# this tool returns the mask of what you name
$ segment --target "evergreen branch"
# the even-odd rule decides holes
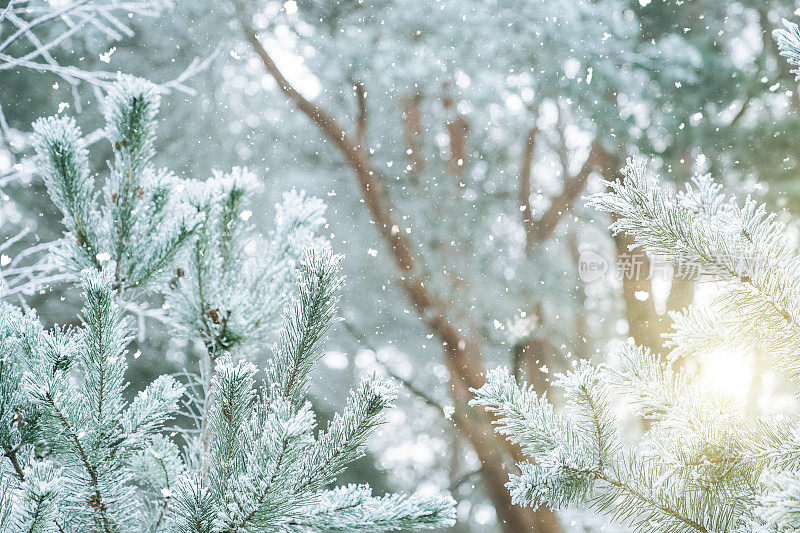
[[[616,429],[617,422],[611,412],[609,394],[599,376],[597,369],[584,360],[575,369],[563,374],[557,375],[554,385],[563,389],[573,415],[574,425],[578,434],[584,439],[584,444],[592,456],[596,458],[596,470],[603,471],[606,466],[614,462],[620,446],[620,437]]]
[[[316,443],[308,452],[301,465],[302,476],[295,491],[299,493],[321,487],[332,481],[348,464],[360,456],[367,438],[378,424],[382,422],[381,413],[396,397],[396,389],[388,383],[373,379],[362,381],[356,391],[352,391],[342,414],[337,413],[325,432],[320,435]]]
[[[17,454],[18,449],[12,449],[5,446],[3,448],[4,454],[9,460],[15,472],[21,481],[25,482],[25,477],[24,472],[19,462]]]
[[[161,375],[143,390],[139,392],[122,417],[121,424],[125,432],[125,438],[129,439],[137,436],[150,434],[160,426],[171,414],[175,412],[178,401],[186,391],[173,377],[166,375]]]
[[[524,384],[519,388],[506,367],[500,367],[487,373],[486,382],[481,388],[471,390],[476,395],[470,402],[470,406],[483,407],[498,417],[495,422],[497,426],[496,432],[505,436],[510,441],[521,446],[526,453],[533,456],[557,446],[563,441],[572,441],[574,438],[562,417],[555,413],[551,404],[545,399],[544,395],[540,398],[533,389]]]
[[[611,227],[616,232],[625,232],[634,236],[636,244],[652,254],[670,258],[677,263],[723,279],[732,283],[722,294],[719,301],[753,331],[771,332],[769,336],[760,336],[758,341],[779,349],[774,355],[782,369],[792,378],[800,377],[800,360],[793,356],[800,346],[800,262],[785,234],[784,227],[761,205],[749,198],[741,205],[725,199],[709,176],[697,177],[684,193],[674,196],[658,185],[643,163],[630,162],[624,171],[625,179],[609,183],[611,192],[594,195],[589,202],[599,210],[609,212],[617,216]],[[777,343],[770,340],[774,336],[782,341]]]
[[[200,476],[189,475],[182,478],[177,487],[173,498],[174,504],[168,516],[170,524],[176,533],[211,533],[215,531],[213,526],[217,513],[212,496],[203,484]]]
[[[800,30],[796,24],[783,18],[784,29],[777,29],[773,31],[773,37],[777,43],[781,55],[785,57],[789,63],[795,67],[792,71],[797,77],[796,79],[800,79]]]
[[[276,224],[262,257],[252,255],[259,238],[247,221],[251,214],[245,207],[257,185],[254,176],[241,168],[203,182],[182,182],[166,171],[155,171],[152,165],[158,90],[141,80],[121,76],[105,100],[106,131],[115,155],[101,199],[95,193],[79,131],[72,120],[42,119],[37,131],[42,170],[55,203],[64,214],[67,235],[59,252],[73,269],[81,269],[84,298],[82,328],[45,331],[34,316],[0,305],[0,448],[19,480],[0,476],[0,524],[27,524],[12,530],[133,532],[142,530],[202,533],[266,530],[305,530],[326,523],[333,531],[446,527],[455,521],[451,498],[391,495],[375,498],[361,488],[340,490],[362,494],[357,501],[320,510],[320,502],[329,496],[319,491],[364,452],[365,443],[396,394],[393,387],[378,379],[365,380],[351,395],[346,406],[315,439],[315,417],[306,398],[310,372],[320,356],[321,343],[332,322],[342,280],[338,273],[339,257],[330,253],[327,241],[314,235],[324,222],[322,201],[292,191],[276,209]],[[189,378],[189,385],[204,391],[186,401],[201,426],[197,440],[189,430],[177,430],[188,444],[180,449],[172,435],[160,434],[164,422],[173,416],[186,389],[171,377],[161,375],[127,402],[125,375],[128,328],[121,312],[139,305],[124,300],[146,285],[168,291],[169,316],[191,340],[203,340],[206,350],[199,379]],[[296,294],[284,312],[284,327],[259,394],[254,387],[255,366],[234,357],[266,338],[290,294]],[[174,278],[163,286],[154,282],[172,264],[176,265]],[[195,238],[193,254],[179,255],[180,248]]]
[[[245,451],[239,445],[255,394],[253,390],[253,376],[256,370],[252,364],[241,362],[234,365],[229,357],[224,357],[217,362],[216,371],[212,384],[214,392],[209,418],[209,432],[215,437],[212,444],[211,452],[216,461],[212,466],[212,487],[222,495],[226,490],[226,484],[233,474],[241,467]]]
[[[80,257],[76,258],[78,269],[88,266],[100,267],[96,254],[98,253],[98,238],[93,229],[96,225],[96,214],[92,211],[91,206],[94,195],[94,183],[90,176],[88,161],[88,152],[81,146],[81,132],[72,118],[50,117],[37,120],[33,126],[35,134],[34,143],[38,156],[38,167],[51,198],[64,216],[63,222],[69,231],[74,234],[75,244],[80,253]]]
[[[23,482],[20,488],[23,494],[21,499],[22,507],[17,513],[18,518],[17,531],[26,531],[30,533],[48,533],[56,530],[57,524],[56,520],[63,481],[60,470],[48,461],[36,463],[31,470],[27,480]]]
[[[99,488],[99,480],[96,467],[91,464],[87,453],[77,433],[70,423],[62,409],[57,406],[55,400],[51,394],[47,391],[45,398],[56,416],[65,429],[79,456],[81,462],[86,471],[89,476],[93,493],[91,497],[91,505],[99,511],[105,533],[112,533],[111,525],[106,514],[106,506]]]
[[[268,369],[269,381],[278,384],[277,392],[280,396],[298,403],[305,392],[308,376],[319,357],[319,346],[333,320],[338,299],[338,293],[342,280],[338,273],[338,266],[341,258],[326,252],[319,253],[309,250],[299,268],[298,278],[298,296],[287,309],[284,315],[284,326],[278,348]]]
[[[455,517],[452,499],[448,497],[424,498],[417,496],[393,495],[382,497],[373,497],[369,488],[365,486],[349,485],[322,493],[320,504],[309,511],[307,515],[293,524],[314,530],[347,532],[366,531],[392,531],[413,529],[432,529],[452,526],[455,522]]]
[[[678,509],[679,505],[674,502],[670,503],[670,489],[660,491],[660,497],[653,495],[655,483],[648,481],[652,478],[643,467],[637,474],[637,478],[648,480],[644,484],[650,491],[642,490],[633,485],[621,481],[607,474],[600,472],[596,472],[597,479],[601,479],[617,490],[612,492],[610,496],[600,496],[592,504],[604,510],[609,506],[614,506],[614,515],[618,517],[627,517],[636,525],[642,526],[646,524],[654,531],[666,532],[679,530],[685,528],[703,533],[716,530],[710,530]],[[659,515],[668,519],[668,524],[657,520]],[[629,501],[617,499],[620,494],[627,495]],[[645,509],[650,508],[650,513],[644,512],[638,505],[643,505]]]

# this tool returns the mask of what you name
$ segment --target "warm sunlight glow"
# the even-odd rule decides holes
[[[753,358],[751,354],[720,349],[703,355],[700,359],[698,376],[702,385],[708,389],[738,400],[742,402],[746,401],[753,379]]]

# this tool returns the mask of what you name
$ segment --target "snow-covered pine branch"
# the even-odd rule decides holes
[[[222,350],[250,349],[277,325],[295,278],[295,271],[306,248],[326,249],[328,243],[314,235],[324,222],[325,205],[318,199],[306,197],[304,193],[293,191],[284,194],[283,202],[276,206],[275,228],[265,240],[256,235],[249,220],[252,215],[247,203],[259,187],[256,177],[245,169],[235,168],[227,174],[217,173],[208,181],[188,183],[186,200],[204,214],[204,228],[192,244],[186,267],[177,272],[171,283],[173,290],[168,293],[169,308],[181,333],[189,338],[202,338],[212,357]]]
[[[727,197],[709,175],[699,176],[675,196],[641,162],[628,161],[621,179],[607,183],[608,191],[590,197],[590,205],[613,216],[612,231],[630,234],[636,247],[718,281],[719,296],[705,308],[694,305],[672,315],[673,327],[665,345],[672,351],[665,357],[629,343],[619,348],[615,364],[592,367],[587,361],[555,380],[567,399],[566,413],[558,413],[549,401],[524,384],[520,387],[504,368],[492,371],[472,402],[497,415],[498,431],[520,446],[532,459],[519,465],[520,475],[512,475],[508,485],[515,503],[535,507],[546,505],[556,509],[584,504],[640,531],[783,532],[796,530],[800,497],[800,425],[795,416],[754,417],[733,399],[709,390],[677,363],[685,356],[698,356],[721,347],[752,350],[769,355],[774,365],[788,380],[800,380],[800,258],[782,223],[761,204],[748,196],[743,202]],[[620,425],[609,408],[612,393],[623,399],[650,424],[638,443],[624,442],[616,428]],[[795,24],[785,21],[786,29],[774,32],[782,53],[797,67],[800,60],[800,34]]]
[[[792,71],[800,80],[800,49],[800,29],[796,23],[783,19],[784,29],[773,30],[773,36],[777,43],[781,55],[785,57],[789,63],[795,67]]]
[[[134,36],[133,18],[158,18],[171,6],[162,0],[107,1],[103,0],[69,0],[65,2],[50,2],[39,0],[9,0],[0,10],[0,72],[32,74],[55,81],[55,89],[61,83],[71,90],[73,107],[82,114],[84,97],[81,87],[91,90],[96,101],[102,101],[106,92],[113,87],[118,76],[117,69],[100,70],[65,63],[63,51],[76,54],[76,43],[87,42],[93,37],[112,43]],[[5,231],[1,236],[0,251],[7,251],[6,260],[0,260],[0,297],[13,297],[24,302],[24,298],[49,285],[69,280],[72,276],[60,270],[48,257],[49,242],[23,248],[37,224],[33,217],[24,214],[19,220],[11,221],[0,215],[0,225]],[[0,196],[5,204],[4,208],[22,212],[13,195],[2,195],[5,186],[29,181],[35,173],[35,166],[29,156],[30,134],[14,127],[4,113],[4,104],[9,105],[8,96],[0,96],[0,147],[8,159],[9,166],[0,172]],[[195,92],[186,82],[205,69],[216,56],[215,52],[204,58],[194,57],[182,72],[172,79],[162,81],[156,88],[160,94],[176,91],[191,95]],[[104,137],[102,129],[98,129],[81,138],[82,147],[86,148]],[[100,55],[100,61],[106,64],[116,48],[112,47]]]
[[[520,474],[511,476],[508,486],[515,504],[536,507],[543,505],[556,509],[586,505],[640,531],[666,532],[683,531],[771,531],[776,519],[792,511],[790,506],[780,509],[774,504],[764,507],[779,487],[771,480],[778,468],[779,441],[765,436],[776,427],[745,424],[741,410],[705,397],[694,403],[695,393],[685,400],[662,392],[671,386],[668,376],[651,376],[652,368],[662,368],[657,355],[631,345],[624,347],[631,359],[626,369],[613,371],[617,379],[622,373],[629,384],[622,387],[607,368],[595,368],[586,363],[558,377],[556,384],[569,400],[564,414],[557,413],[547,399],[541,398],[526,385],[518,386],[505,368],[490,372],[486,385],[477,390],[473,405],[484,406],[498,416],[498,431],[520,445],[530,457],[530,462],[519,463]],[[653,425],[637,445],[622,440],[617,429],[620,424],[610,409],[611,393],[634,398]],[[663,389],[650,388],[648,377]],[[776,516],[769,519],[764,509]]]
[[[62,212],[67,230],[58,253],[63,267],[81,279],[84,294],[83,327],[43,329],[36,315],[0,302],[0,527],[4,531],[124,532],[385,531],[442,527],[454,523],[454,503],[449,496],[391,495],[375,497],[366,486],[350,485],[334,489],[330,486],[349,463],[362,455],[367,438],[381,422],[396,393],[393,385],[377,378],[366,378],[351,395],[344,409],[319,433],[307,394],[311,370],[320,357],[321,342],[334,320],[341,281],[338,258],[314,232],[324,223],[322,202],[293,191],[277,206],[276,229],[261,243],[249,223],[248,201],[257,184],[253,175],[239,168],[206,181],[183,181],[152,165],[158,94],[150,83],[122,76],[105,101],[106,131],[116,156],[98,195],[75,121],[65,118],[40,119],[36,124],[40,168],[54,203]],[[127,401],[125,375],[130,328],[123,310],[154,291],[167,299],[169,326],[204,348],[201,377],[191,377],[190,386],[200,383],[198,432],[184,427],[168,433],[163,422],[178,417],[188,389],[171,376],[162,375]],[[283,327],[260,386],[256,385],[258,369],[244,358],[276,328],[282,316]]]
[[[114,272],[114,282],[120,290],[139,289],[162,273],[179,250],[192,236],[202,220],[202,206],[191,205],[178,192],[187,185],[167,170],[155,168],[153,164],[156,116],[160,99],[155,86],[143,80],[121,75],[119,82],[111,88],[104,104],[106,123],[105,135],[113,147],[115,156],[109,175],[102,186],[102,198],[96,194],[94,181],[89,168],[88,152],[81,144],[81,131],[72,118],[55,116],[39,119],[34,125],[36,149],[39,155],[39,168],[53,202],[61,210],[67,231],[59,246],[59,254],[68,268],[76,272],[86,268],[100,268],[108,263]]]
[[[35,491],[48,511],[20,520],[33,530],[118,531],[132,531],[145,517],[144,499],[137,496],[134,471],[130,457],[148,448],[149,441],[156,436],[162,424],[175,413],[183,388],[170,376],[160,376],[130,403],[123,399],[125,385],[127,329],[115,298],[110,273],[87,271],[83,276],[84,300],[84,326],[78,330],[43,331],[35,316],[7,308],[3,309],[3,371],[0,401],[4,427],[11,428],[3,437],[2,446],[11,468],[4,464],[3,477],[12,487],[14,506],[5,530],[16,531],[12,526],[19,518],[17,504],[25,502],[25,491]]]
[[[696,177],[693,185],[674,196],[640,163],[631,162],[624,171],[624,179],[609,184],[610,191],[592,197],[591,204],[616,216],[612,229],[633,235],[637,246],[683,265],[692,264],[720,281],[720,295],[710,308],[693,307],[672,315],[675,325],[666,345],[673,348],[667,360],[645,348],[625,343],[615,355],[616,363],[594,367],[585,361],[553,382],[563,390],[567,405],[563,413],[526,385],[519,386],[504,368],[491,372],[472,403],[486,408],[497,416],[498,431],[521,446],[532,462],[519,464],[521,474],[512,476],[508,485],[515,503],[536,507],[544,504],[557,509],[584,504],[640,531],[789,531],[797,512],[795,503],[800,495],[799,423],[794,417],[753,419],[738,402],[706,388],[677,364],[682,356],[698,356],[720,346],[759,349],[772,356],[776,367],[791,379],[799,378],[800,360],[797,332],[800,274],[797,256],[781,224],[759,204],[748,197],[742,204],[725,197],[709,176]],[[613,396],[625,401],[651,425],[639,442],[631,443],[620,438],[619,423],[609,406]]]
[[[346,486],[331,492],[325,489],[347,465],[362,454],[366,438],[382,420],[382,412],[394,398],[394,388],[383,381],[367,378],[352,394],[343,412],[335,417],[326,430],[314,436],[315,418],[305,394],[309,377],[305,365],[316,360],[318,355],[315,345],[333,318],[333,293],[341,282],[337,273],[338,258],[325,251],[319,257],[312,252],[307,254],[299,273],[300,295],[288,308],[277,354],[285,353],[295,346],[305,346],[310,350],[302,364],[287,362],[279,355],[271,362],[264,385],[255,389],[256,366],[224,356],[217,360],[209,412],[209,432],[211,443],[208,455],[208,476],[201,472],[184,477],[174,493],[176,505],[168,520],[177,531],[266,531],[270,530],[313,531],[322,524],[331,531],[378,531],[425,527],[437,527],[453,522],[452,501],[448,497],[390,496],[375,499],[363,486]]]
[[[721,295],[709,311],[714,317],[716,337],[722,329],[727,343],[756,347],[770,355],[779,369],[792,379],[800,378],[800,291],[800,261],[782,223],[761,204],[749,197],[742,202],[724,197],[720,187],[707,175],[694,178],[694,183],[675,196],[662,187],[642,162],[629,162],[624,171],[624,179],[609,184],[612,191],[593,196],[590,203],[600,210],[619,216],[611,226],[614,232],[625,232],[635,237],[635,244],[651,254],[667,257],[685,268],[697,269],[700,274],[711,276],[723,282]],[[673,339],[697,343],[712,330],[692,326],[695,320],[702,320],[702,313],[691,307],[675,322],[678,327]],[[691,327],[693,334],[683,335]]]

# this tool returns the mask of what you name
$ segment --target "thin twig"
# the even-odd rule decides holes
[[[450,418],[447,413],[445,408],[429,395],[409,380],[399,375],[390,368],[388,364],[378,358],[379,351],[357,327],[347,320],[343,320],[342,323],[345,329],[353,339],[366,348],[376,354],[376,358],[388,375],[399,382],[410,392],[438,411],[446,418]]]

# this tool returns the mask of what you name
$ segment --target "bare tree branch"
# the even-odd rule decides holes
[[[531,172],[536,143],[536,137],[540,131],[535,126],[529,130],[522,158],[518,180],[518,202],[525,234],[526,242],[525,250],[527,255],[530,255],[535,246],[536,224],[533,217],[532,207],[530,203],[531,187]]]
[[[283,75],[261,43],[245,15],[240,19],[246,36],[268,72],[275,80],[283,93],[294,105],[318,126],[323,133],[341,152],[356,175],[363,197],[378,231],[390,246],[394,261],[401,273],[401,285],[422,319],[442,340],[450,357],[456,361],[452,369],[471,387],[479,386],[481,380],[480,351],[473,348],[474,343],[469,341],[448,318],[446,305],[430,292],[416,264],[417,256],[413,253],[410,241],[392,214],[394,208],[383,190],[378,171],[372,164],[365,152],[347,133],[330,114],[300,94]]]
[[[357,145],[363,149],[365,140],[368,118],[367,95],[365,84],[362,82],[356,81],[354,84],[356,95],[358,110],[356,121],[355,138]]]
[[[410,380],[404,378],[392,370],[390,366],[384,361],[378,358],[379,351],[377,347],[372,344],[364,333],[359,330],[356,326],[349,321],[343,319],[342,323],[345,329],[355,341],[369,350],[375,353],[378,361],[389,376],[400,383],[411,393],[438,411],[444,418],[449,418],[444,407]],[[457,418],[452,420],[457,423]]]
[[[557,118],[555,128],[558,138],[558,143],[555,148],[562,170],[562,176],[565,178],[570,175],[569,168],[569,151],[566,142],[566,138],[564,122],[564,112],[560,105],[557,105]]]
[[[533,234],[535,243],[543,242],[551,237],[561,219],[569,210],[573,203],[585,188],[588,179],[592,172],[600,169],[603,161],[603,148],[596,140],[592,145],[588,156],[578,173],[570,178],[565,177],[563,189],[560,194],[552,198],[550,206],[536,222]]]
[[[421,109],[421,95],[417,93],[411,96],[403,96],[399,98],[399,103],[401,111],[401,119],[403,130],[403,134],[407,157],[411,168],[410,173],[412,179],[417,180],[425,167],[425,162],[424,155],[422,151],[422,140],[423,130],[421,118],[422,114]]]
[[[468,150],[467,145],[469,130],[469,125],[466,120],[458,111],[455,107],[453,100],[450,96],[445,96],[442,100],[443,106],[446,112],[454,114],[453,116],[446,124],[446,129],[448,134],[450,149],[450,158],[448,162],[448,167],[450,171],[458,180],[459,191],[464,184],[463,181],[466,173]]]

